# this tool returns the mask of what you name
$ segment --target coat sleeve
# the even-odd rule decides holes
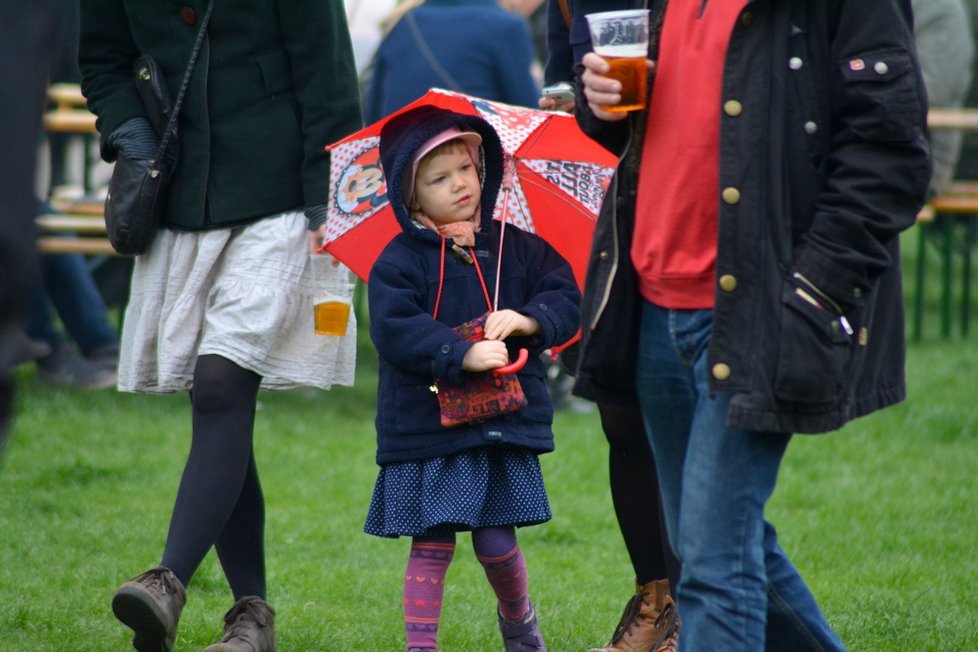
[[[540,324],[541,332],[532,338],[527,346],[537,352],[566,342],[574,336],[580,325],[580,306],[581,296],[570,264],[548,243],[537,236],[519,232],[522,252],[521,259],[525,262],[521,267],[526,270],[525,277],[527,281],[526,300],[519,312],[532,317]],[[504,258],[504,265],[511,264]]]
[[[140,54],[132,38],[128,19],[122,0],[81,0],[80,7],[79,63],[81,75],[81,89],[91,110],[98,116],[96,125],[100,136],[102,158],[108,161],[115,160],[115,152],[107,146],[107,139],[121,124],[134,117],[146,117],[146,113],[135,89],[132,68],[133,62]]]
[[[371,338],[380,356],[400,372],[445,379],[457,383],[461,378],[463,358],[473,343],[462,339],[450,326],[436,320],[426,309],[423,288],[427,285],[420,267],[413,271],[385,259],[383,254],[372,267],[367,285]]]
[[[325,204],[328,196],[329,157],[325,147],[362,127],[360,99],[355,62],[343,2],[339,0],[278,0],[277,8],[297,96],[304,147],[302,174],[305,205]]]
[[[816,200],[814,220],[796,254],[795,269],[843,305],[856,305],[872,283],[891,263],[888,245],[903,230],[911,226],[925,197],[930,174],[930,161],[926,138],[926,98],[914,46],[910,0],[886,0],[870,3],[854,1],[841,2],[832,48],[831,88],[832,122],[827,184]]]

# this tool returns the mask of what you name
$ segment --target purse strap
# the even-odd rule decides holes
[[[569,0],[559,0],[558,2],[559,8],[563,18],[565,24],[567,28],[570,28],[572,24],[572,13],[569,4]]]
[[[440,272],[439,277],[439,282],[433,314],[433,318],[437,319],[442,293],[444,281],[444,269],[446,250],[446,239],[442,236],[441,241]],[[493,309],[486,283],[474,251],[472,247],[469,247],[469,254],[474,265],[487,303],[487,307],[490,313]]]
[[[462,92],[463,88],[448,72],[440,63],[426,42],[414,17],[414,12],[410,11],[404,16],[414,41],[422,56],[440,79],[451,91]]]
[[[179,91],[168,122],[162,138],[156,159],[157,173],[159,173],[158,168],[161,164],[170,140],[176,128],[177,120],[190,80],[214,6],[216,0],[210,0],[199,29]]]

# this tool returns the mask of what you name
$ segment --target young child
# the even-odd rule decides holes
[[[570,266],[545,240],[510,225],[504,232],[500,278],[496,279],[501,224],[491,218],[503,175],[503,154],[498,135],[485,120],[426,105],[391,119],[381,131],[380,152],[392,206],[402,229],[373,265],[368,284],[371,337],[379,353],[377,462],[381,467],[365,527],[367,533],[385,537],[412,536],[412,544],[404,584],[404,613],[408,651],[435,651],[445,576],[454,552],[456,531],[471,531],[474,550],[498,599],[498,621],[507,652],[546,650],[529,595],[525,560],[517,542],[515,527],[547,522],[551,515],[537,455],[553,450],[552,406],[539,353],[572,337],[579,325],[579,293]],[[529,361],[517,375],[528,403],[522,409],[484,421],[447,428],[441,425],[438,398],[430,389],[434,382],[455,383],[465,374],[490,370],[507,364],[521,347],[530,350]],[[487,316],[484,341],[462,340],[452,328],[485,314],[498,282],[498,309]]]

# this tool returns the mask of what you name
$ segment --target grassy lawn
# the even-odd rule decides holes
[[[823,437],[799,437],[790,447],[769,513],[784,546],[809,582],[828,617],[852,651],[978,650],[978,498],[978,412],[973,384],[978,355],[974,340],[939,341],[931,312],[927,338],[910,348],[908,363],[909,401]],[[108,604],[119,583],[159,562],[170,510],[189,443],[189,413],[187,396],[150,397],[105,391],[82,393],[45,386],[27,368],[21,371],[19,416],[0,471],[0,652],[129,650],[129,631],[115,621]],[[403,650],[400,614],[401,575],[408,550],[408,540],[380,540],[361,533],[374,479],[373,391],[376,362],[368,345],[361,347],[356,386],[327,392],[262,393],[256,441],[266,497],[269,600],[278,609],[277,631],[282,652]],[[520,531],[543,631],[553,652],[579,651],[607,640],[632,589],[632,577],[608,496],[605,442],[595,414],[564,411],[557,416],[557,453],[542,457],[555,518],[548,524]],[[448,577],[441,640],[443,649],[470,652],[500,649],[491,592],[464,534]],[[213,554],[193,579],[178,638],[178,650],[198,650],[217,639],[231,598]]]

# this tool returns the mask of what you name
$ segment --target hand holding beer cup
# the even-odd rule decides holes
[[[604,76],[618,81],[620,85],[620,102],[613,104],[601,104],[599,99],[595,104],[605,112],[622,114],[632,111],[644,109],[646,105],[648,70],[647,60],[649,35],[648,24],[649,10],[625,10],[587,14],[586,18],[590,29],[594,54],[600,56],[608,66]],[[601,71],[588,64],[586,55],[583,62],[588,70],[600,75]],[[609,89],[591,89],[598,91],[609,91]]]

